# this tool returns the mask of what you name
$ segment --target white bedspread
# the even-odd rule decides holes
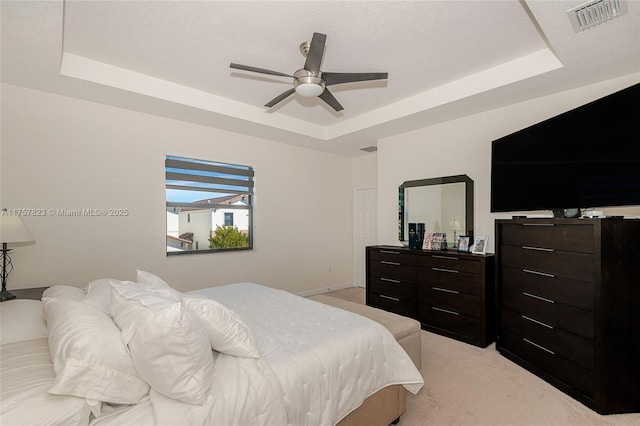
[[[49,395],[48,391],[55,379],[55,374],[49,353],[48,340],[44,338],[10,343],[0,346],[0,375],[2,379],[0,383],[0,426],[83,426],[89,423],[90,409],[83,398],[72,396]]]
[[[367,318],[282,291],[251,283],[240,283],[198,290],[193,292],[215,299],[232,309],[246,322],[256,339],[262,357],[259,361],[238,359],[224,361],[224,371],[216,367],[217,376],[213,386],[227,387],[229,382],[237,381],[238,372],[228,364],[237,364],[250,382],[256,381],[256,385],[249,391],[264,395],[275,391],[276,383],[269,380],[262,384],[257,377],[259,372],[272,371],[277,379],[286,411],[286,422],[256,422],[255,424],[333,425],[357,407],[369,396],[384,387],[393,384],[402,384],[414,394],[424,385],[422,377],[408,356],[385,327]],[[272,397],[267,403],[243,407],[264,418],[272,418],[269,411],[280,409],[277,399]],[[184,412],[179,414],[183,419],[193,417],[193,406],[182,406]],[[254,424],[252,415],[245,419],[236,418],[234,424]],[[152,397],[159,419],[164,405]],[[242,404],[254,404],[244,394]],[[245,364],[259,364],[249,368]],[[170,411],[179,412],[178,406]],[[213,410],[217,404],[212,400]]]
[[[152,425],[166,426],[255,425],[333,425],[361,404],[369,396],[390,384],[402,384],[414,394],[423,386],[423,379],[411,360],[386,328],[364,317],[285,292],[250,283],[242,283],[199,290],[194,292],[217,300],[235,311],[251,329],[262,356],[258,359],[237,357],[214,352],[214,378],[205,405],[191,405],[171,399],[151,390],[150,397],[133,406],[103,407],[103,415],[90,421],[91,426]],[[84,399],[51,395],[46,393],[54,378],[53,367],[48,353],[47,338],[2,345],[1,425],[87,425],[90,411]]]

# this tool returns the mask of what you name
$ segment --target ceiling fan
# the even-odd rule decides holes
[[[294,93],[304,97],[319,97],[336,111],[344,110],[342,106],[330,92],[327,86],[344,83],[375,80],[383,80],[388,78],[388,73],[345,73],[325,72],[319,71],[323,56],[326,38],[326,34],[314,33],[311,42],[303,42],[300,46],[300,50],[306,60],[303,68],[296,71],[293,75],[250,66],[231,63],[230,68],[277,76],[290,77],[294,79],[292,88],[284,92],[265,104],[266,107],[272,107]]]

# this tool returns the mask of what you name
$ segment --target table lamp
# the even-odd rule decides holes
[[[20,216],[8,215],[4,209],[0,215],[0,241],[2,244],[2,268],[1,272],[2,286],[0,301],[13,300],[16,296],[9,292],[6,288],[7,279],[13,269],[12,261],[9,255],[10,250],[7,246],[12,243],[17,243],[32,242],[34,240],[24,224]]]

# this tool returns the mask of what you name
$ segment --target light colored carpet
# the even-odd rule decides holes
[[[421,330],[422,344],[422,374],[426,384],[417,395],[407,394],[407,408],[398,425],[405,426],[431,425],[506,426],[580,426],[586,425],[640,426],[640,413],[601,416],[499,354],[493,344],[486,348],[480,348]],[[364,288],[350,288],[327,293],[335,297],[341,297],[360,303],[364,303]]]

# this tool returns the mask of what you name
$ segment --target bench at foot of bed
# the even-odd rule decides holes
[[[308,297],[313,300],[336,307],[358,314],[373,320],[386,327],[393,335],[400,345],[407,353],[414,363],[417,369],[421,370],[421,348],[420,323],[416,320],[376,308],[326,295],[321,294]]]
[[[393,335],[400,345],[407,353],[419,370],[421,366],[421,350],[420,323],[413,319],[372,307],[321,294],[308,297],[310,299],[358,314],[373,320],[386,327]],[[340,421],[336,426],[347,426],[374,425],[385,426],[398,423],[400,416],[405,412],[406,404],[406,389],[401,385],[393,385],[382,389],[365,400],[363,404]]]

